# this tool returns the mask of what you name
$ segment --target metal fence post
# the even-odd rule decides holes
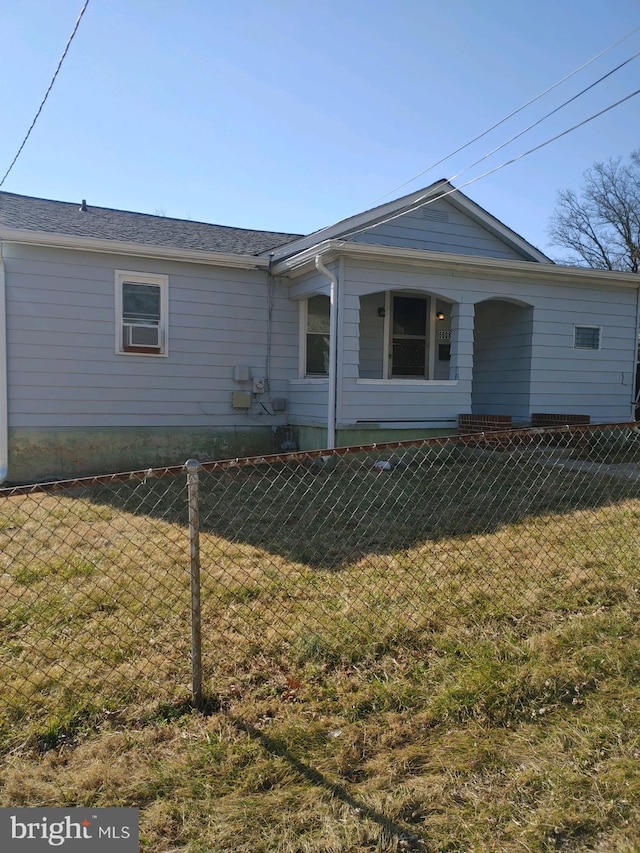
[[[201,617],[200,574],[199,519],[199,499],[198,495],[200,462],[194,459],[189,459],[185,464],[187,477],[189,524],[191,599],[191,649],[192,671],[192,702],[195,708],[201,709],[203,703],[202,670]]]

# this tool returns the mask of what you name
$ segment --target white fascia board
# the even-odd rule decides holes
[[[60,234],[13,229],[0,229],[0,240],[10,243],[95,252],[168,260],[181,261],[246,269],[268,269],[270,259],[256,256],[169,247]]]
[[[376,260],[380,262],[399,263],[430,269],[448,269],[470,274],[479,274],[504,278],[528,278],[560,281],[565,280],[598,282],[627,287],[640,288],[640,278],[639,274],[550,264],[541,264],[529,261],[510,260],[386,246],[375,244],[354,243],[337,240],[329,240],[273,265],[272,271],[274,275],[287,276],[293,280],[315,268],[315,257],[320,254],[326,263],[339,256],[362,260]]]

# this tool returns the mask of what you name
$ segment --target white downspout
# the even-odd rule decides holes
[[[319,254],[315,258],[315,268],[330,281],[330,321],[329,344],[329,375],[327,425],[327,449],[334,449],[336,440],[336,397],[337,375],[337,317],[338,281],[335,275],[328,270],[324,265]]]
[[[7,381],[7,369],[6,360],[7,356],[6,341],[6,314],[5,291],[5,270],[2,249],[2,243],[0,240],[0,483],[4,481],[8,474],[8,404]]]

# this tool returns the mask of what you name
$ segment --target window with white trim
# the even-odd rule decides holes
[[[580,326],[576,325],[574,328],[574,349],[599,350],[601,341],[601,326]]]
[[[390,361],[390,378],[413,378],[426,379],[430,378],[429,338],[430,298],[405,295],[392,295],[392,311]]]
[[[166,356],[168,352],[168,276],[164,275],[116,271],[115,287],[116,327],[116,353],[123,354]]]
[[[330,297],[322,295],[312,296],[307,300],[306,323],[306,341],[305,376],[327,376],[329,372],[330,320]]]

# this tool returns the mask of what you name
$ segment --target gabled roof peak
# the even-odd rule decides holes
[[[349,240],[363,232],[426,206],[442,200],[464,213],[513,249],[525,259],[542,263],[553,263],[550,259],[531,244],[452,185],[448,179],[443,178],[423,188],[340,221],[282,246],[274,252],[274,260],[280,260],[324,242],[338,239]]]

